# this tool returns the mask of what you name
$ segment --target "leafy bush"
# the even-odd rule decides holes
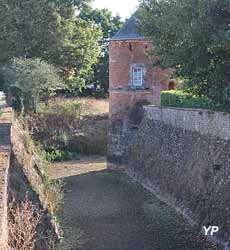
[[[63,150],[57,149],[52,149],[54,150],[46,151],[46,157],[47,161],[52,162],[58,162],[63,161],[76,160],[80,159],[80,155],[79,152],[75,151],[71,151],[68,149],[61,149]]]
[[[61,87],[61,81],[58,75],[57,69],[53,66],[37,58],[35,59],[15,58],[11,64],[3,68],[4,81],[5,85],[5,90],[10,91],[14,98],[15,98],[14,102],[17,107],[21,113],[31,111],[37,111],[37,107],[40,101],[44,101],[47,102],[49,97],[53,95],[57,89]]]
[[[79,120],[81,120],[82,104],[77,101],[72,102],[57,102],[51,103],[47,106],[42,104],[38,106],[37,113],[35,114],[29,114],[23,117],[22,121],[25,127],[27,127],[33,136],[33,139],[40,145],[44,152],[44,156],[46,160],[51,162],[58,161],[71,160],[75,160],[79,159],[79,150],[73,145],[72,141],[79,123]]]
[[[60,161],[63,159],[63,152],[59,151],[61,150],[55,149],[54,150],[47,152],[45,152],[47,161],[51,162]]]
[[[193,95],[192,95],[181,90],[173,90],[169,91],[163,91],[161,94],[161,106],[179,107],[188,108],[195,108],[208,109],[212,109],[214,108],[209,99],[205,97],[200,97]]]

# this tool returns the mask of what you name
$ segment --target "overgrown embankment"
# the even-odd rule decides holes
[[[95,104],[100,104],[100,101],[84,99],[84,100],[56,100],[50,102],[48,106],[40,105],[38,112],[14,118],[12,109],[10,109],[11,119],[9,123],[4,125],[3,137],[7,139],[6,144],[8,165],[5,171],[4,195],[3,224],[4,233],[3,231],[4,242],[9,243],[6,247],[17,249],[15,250],[28,249],[56,249],[59,235],[61,231],[59,226],[62,209],[62,182],[59,180],[50,180],[47,167],[50,161],[58,161],[79,159],[82,154],[94,154],[105,155],[107,143],[107,101],[102,101],[98,109]]]
[[[1,214],[0,223],[0,241],[1,249],[5,250],[12,249],[18,250],[25,249],[35,249],[39,250],[44,249],[55,249],[58,237],[58,215],[60,211],[62,203],[62,196],[61,187],[58,181],[50,180],[46,172],[47,163],[40,157],[35,147],[26,131],[23,131],[19,123],[14,117],[12,109],[7,107],[4,97],[0,102],[1,113],[0,120],[0,172],[2,181],[0,187],[0,210]]]
[[[85,98],[81,99],[66,99],[62,98],[53,100],[46,106],[41,104],[37,112],[38,113],[29,114],[23,118],[24,128],[28,129],[34,141],[39,144],[44,151],[47,161],[55,161],[76,160],[80,158],[80,155],[101,155],[105,156],[107,151],[107,135],[108,113],[108,101],[104,100],[88,99]]]
[[[48,249],[53,250],[58,240],[59,233],[60,233],[58,224],[62,207],[62,197],[61,182],[50,180],[47,174],[47,168],[48,164],[43,158],[39,151],[31,139],[27,131],[23,130],[18,120],[14,118],[13,120],[11,132],[11,157],[9,173],[8,196],[8,222],[9,248],[18,250],[21,249],[38,249],[36,250]]]
[[[48,162],[46,162],[43,156],[42,152],[34,143],[27,131],[22,129],[19,121],[15,120],[12,127],[12,134],[11,139],[12,143],[13,159],[12,164],[21,168],[33,189],[37,194],[39,198],[45,209],[52,215],[54,220],[55,225],[58,221],[58,213],[60,212],[62,204],[62,200],[61,183],[56,182],[49,179],[47,168],[48,166]]]

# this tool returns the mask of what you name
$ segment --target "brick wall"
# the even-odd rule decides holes
[[[109,112],[110,118],[114,115],[123,113],[124,112],[131,109],[138,101],[146,101],[149,103],[159,103],[159,98],[158,91],[154,96],[152,92],[152,91],[145,90],[139,91],[141,90],[135,91],[128,91],[130,90],[125,91],[121,91],[117,90],[110,93],[110,103]]]
[[[132,40],[128,41],[114,41],[110,42],[109,49],[110,61],[109,59],[110,67],[110,89],[116,89],[120,87],[124,87],[128,86],[129,80],[130,65],[134,64],[145,64],[146,70],[144,81],[144,86],[148,87],[152,87],[153,78],[152,61],[150,57],[147,57],[145,53],[151,46],[149,42],[142,40]]]
[[[127,109],[130,109],[136,102],[146,100],[151,104],[155,104],[156,105],[160,103],[160,93],[162,89],[167,89],[169,76],[173,72],[170,70],[162,70],[159,68],[153,68],[153,64],[159,57],[147,56],[146,52],[152,49],[152,45],[149,41],[145,40],[127,40],[125,41],[111,41],[109,47],[109,56],[110,54],[109,67],[110,97],[110,117]],[[143,87],[139,90],[131,88],[132,71],[132,67],[136,66],[141,65],[144,70]]]

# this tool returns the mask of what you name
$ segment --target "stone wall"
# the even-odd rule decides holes
[[[204,226],[214,225],[220,227],[220,232],[216,235],[218,240],[225,242],[225,249],[229,249],[230,233],[230,115],[225,113],[202,110],[181,109],[169,108],[162,108],[154,106],[145,106],[143,112],[142,119],[136,127],[132,125],[129,115],[116,126],[110,137],[109,164],[114,168],[125,168],[129,175],[136,179],[170,205],[182,213],[192,222],[200,225],[200,230]]]
[[[18,164],[20,164],[20,171],[25,174],[26,177],[29,182],[38,195],[40,200],[44,201],[45,198],[44,195],[46,192],[44,183],[44,179],[43,175],[38,167],[33,155],[26,149],[27,142],[22,130],[17,122],[14,118],[13,112],[12,108],[7,107],[5,96],[0,91],[0,250],[8,250],[8,215],[7,217],[8,209],[8,202],[10,198],[10,179],[11,171],[16,170],[12,166],[12,160],[14,163],[16,159]]]
[[[10,199],[10,193],[12,193],[10,186],[15,183],[10,183],[10,176],[12,176],[12,171],[14,171],[17,164],[19,170],[25,177],[32,189],[37,193],[42,206],[46,206],[47,192],[47,188],[44,183],[45,183],[44,174],[42,173],[34,156],[34,152],[30,152],[30,149],[27,141],[27,137],[17,121],[14,117],[13,109],[7,106],[6,99],[3,93],[0,91],[0,250],[8,250],[8,203]],[[58,228],[55,221],[49,221],[52,219],[47,215],[46,223],[50,222],[50,232],[54,233],[54,238],[56,239],[58,232]],[[55,229],[56,235],[54,232]]]
[[[8,188],[8,181],[9,177],[8,174],[10,165],[11,149],[11,141],[10,137],[11,133],[12,115],[12,110],[11,108],[7,108],[6,105],[5,96],[0,91],[0,247],[3,250],[7,249],[8,238],[7,215]]]
[[[71,138],[70,142],[70,146],[72,149],[76,149],[77,153],[79,151],[81,154],[86,155],[99,155],[106,156],[107,154],[107,146],[108,124],[108,114],[101,114],[99,115],[94,115],[86,117],[85,117],[77,122],[79,123],[76,125],[77,129],[74,136]]]
[[[33,190],[37,195],[40,203],[42,207],[48,211],[47,216],[48,220],[50,224],[50,232],[54,232],[59,239],[60,237],[59,233],[61,233],[59,226],[56,220],[55,214],[57,207],[56,208],[57,197],[56,195],[58,190],[52,186],[48,186],[46,182],[52,182],[48,179],[47,172],[46,174],[47,169],[39,158],[34,150],[34,148],[31,144],[31,140],[27,133],[21,126],[19,121],[15,118],[12,124],[11,141],[12,152],[11,167],[11,171],[15,171],[14,168],[19,168],[22,172],[25,177]],[[61,193],[58,195],[62,195]]]

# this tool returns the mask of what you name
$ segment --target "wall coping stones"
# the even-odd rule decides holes
[[[218,112],[209,110],[198,109],[194,109],[163,107],[156,106],[152,105],[147,105],[149,106],[144,106],[144,110],[146,118],[153,121],[157,122],[161,122],[168,125],[185,130],[188,130],[194,132],[198,132],[203,135],[207,135],[213,137],[215,137],[226,140],[230,140],[230,114],[222,112]]]
[[[0,91],[0,245],[2,250],[9,248],[7,247],[8,241],[7,212],[8,190],[8,176],[10,163],[11,149],[11,128],[13,116],[13,112],[11,108],[7,107],[6,99],[4,93]]]

